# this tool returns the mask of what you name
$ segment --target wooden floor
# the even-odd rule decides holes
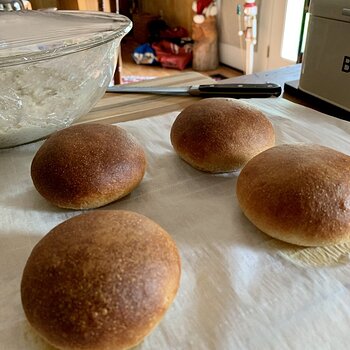
[[[121,44],[122,62],[122,76],[125,77],[131,76],[136,77],[156,77],[169,76],[177,74],[181,72],[180,70],[164,68],[157,66],[139,65],[134,62],[132,58],[132,54],[134,50],[139,44],[131,37],[127,37],[123,39]],[[220,75],[227,78],[234,77],[242,75],[242,72],[236,70],[224,65],[220,65],[216,70],[208,71],[201,71],[200,73],[210,76],[216,75]],[[192,71],[194,70],[190,66],[183,71]]]

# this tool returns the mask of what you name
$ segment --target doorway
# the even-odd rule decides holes
[[[254,53],[254,72],[274,69],[296,63],[297,61],[300,48],[300,40],[305,17],[305,5],[309,1],[301,0],[256,0],[258,8],[258,34],[257,43]],[[220,58],[223,63],[238,69],[244,70],[245,45],[244,40],[240,40],[238,35],[239,27],[239,19],[236,13],[237,4],[243,6],[244,0],[220,0],[220,15],[219,19],[220,27]]]

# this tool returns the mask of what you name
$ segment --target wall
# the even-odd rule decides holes
[[[147,12],[154,15],[158,15],[163,14],[163,18],[169,25],[174,26],[180,25],[186,28],[191,34],[192,20],[193,16],[192,5],[193,0],[139,0],[139,7],[142,12]],[[238,48],[240,47],[240,40],[238,34],[238,21],[236,13],[237,4],[243,5],[245,0],[217,0],[220,12],[219,11],[218,22],[218,27],[220,42],[225,44],[234,46]],[[256,0],[257,5],[260,6],[262,0]]]
[[[181,26],[187,29],[191,36],[192,30],[192,17],[193,19],[192,4],[193,0],[139,0],[139,7],[141,12],[145,12],[149,13],[153,15],[161,15],[168,25],[172,27]]]
[[[97,0],[40,0],[31,0],[31,2],[33,9],[38,9],[51,8],[55,7],[59,9],[72,10],[80,10],[99,11],[99,1]],[[103,8],[108,12],[111,10],[110,1],[108,0],[103,0],[102,3]]]
[[[53,8],[57,8],[58,6],[58,0],[30,0],[31,3],[34,10],[38,9]]]

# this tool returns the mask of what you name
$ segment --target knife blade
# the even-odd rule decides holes
[[[281,95],[282,88],[277,84],[272,83],[258,84],[250,84],[240,83],[238,84],[218,84],[196,85],[180,87],[165,87],[163,86],[153,87],[118,85],[112,86],[107,88],[107,92],[116,93],[141,93],[167,95],[187,96],[208,97],[222,97],[245,98],[264,98]]]

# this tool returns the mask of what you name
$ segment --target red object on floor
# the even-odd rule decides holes
[[[152,44],[152,48],[155,50],[157,59],[160,64],[164,67],[169,68],[173,68],[182,70],[186,68],[186,67],[192,60],[192,51],[190,47],[185,45],[186,46],[181,47],[175,44],[165,40],[160,41],[160,42]]]

